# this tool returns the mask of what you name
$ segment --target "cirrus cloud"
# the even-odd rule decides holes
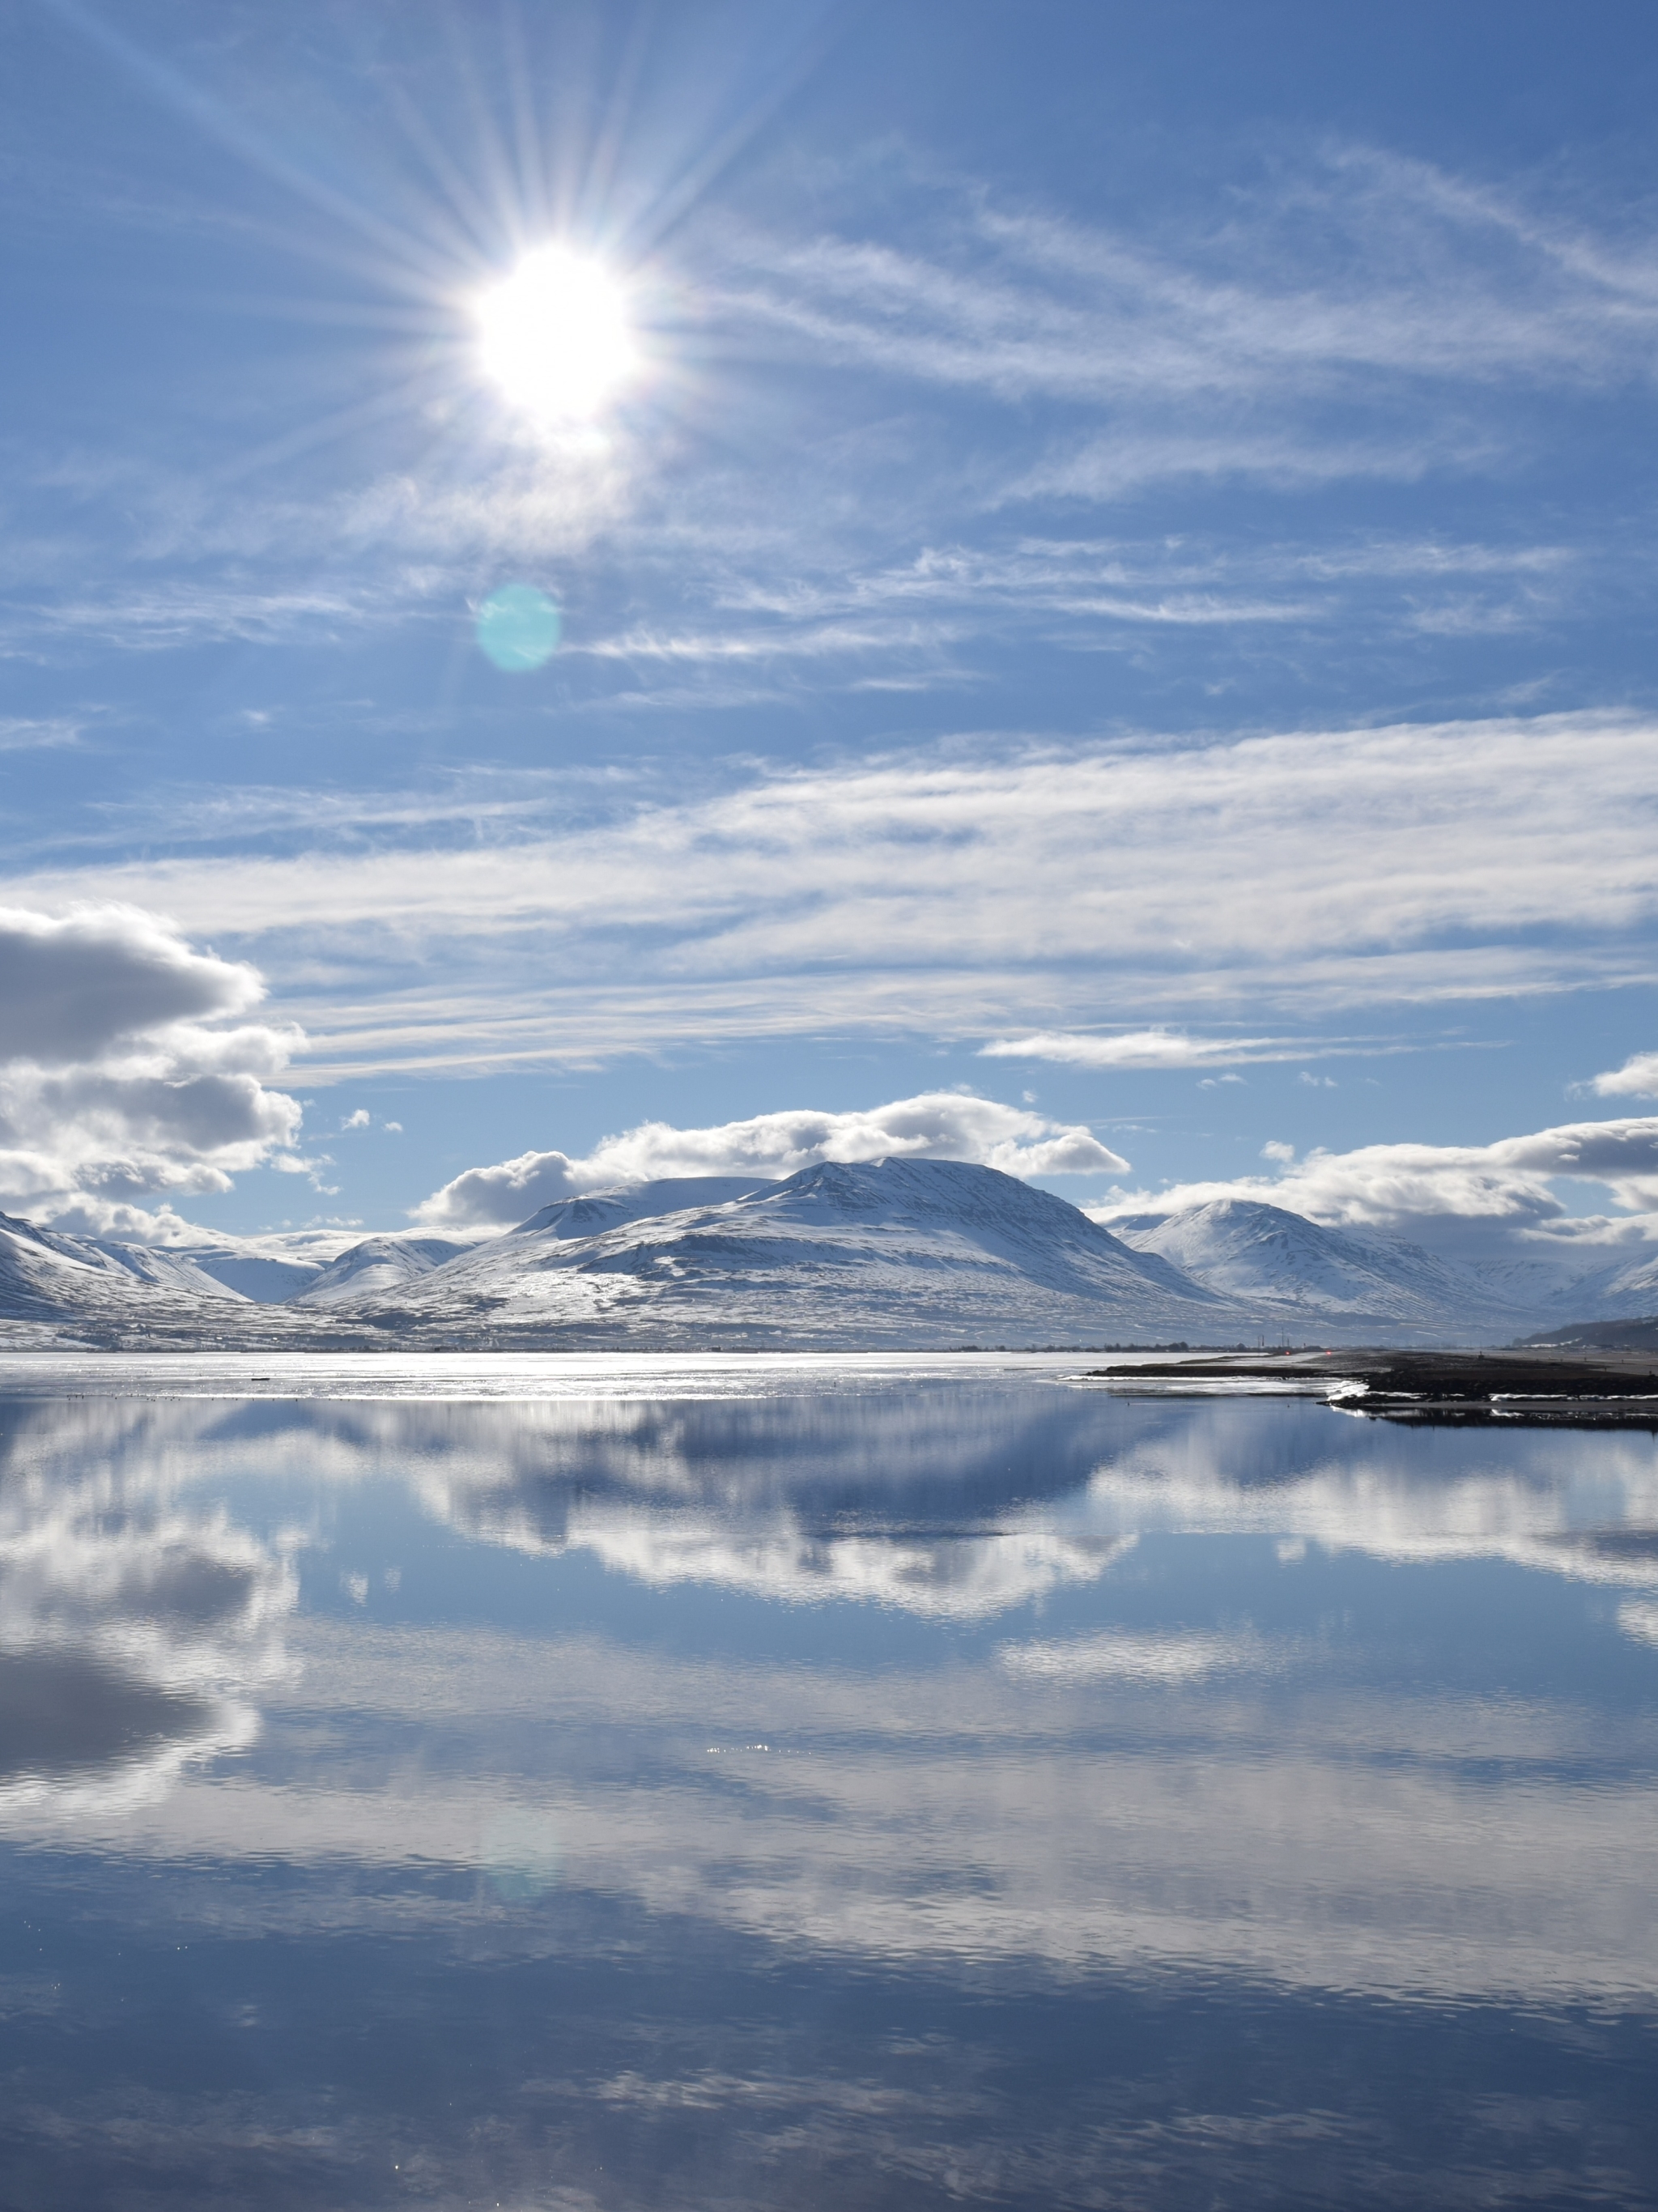
[[[1044,1031],[992,1042],[981,1048],[981,1058],[1029,1058],[1091,1067],[1133,1069],[1187,1068],[1302,1059],[1342,1048],[1336,1045],[1311,1046],[1292,1040],[1266,1037],[1207,1038],[1159,1027],[1109,1034]]]
[[[1261,1011],[1234,1051],[1273,1052],[1286,1014],[1301,1028],[1358,1006],[1413,1006],[1635,983],[1658,973],[1653,722],[1600,714],[1247,737],[1224,742],[929,750],[798,769],[756,768],[715,793],[658,800],[619,790],[587,819],[557,813],[550,793],[472,824],[470,793],[381,812],[369,850],[331,838],[293,854],[266,849],[264,817],[248,820],[243,853],[189,851],[17,879],[11,896],[45,907],[96,891],[175,914],[188,930],[234,928],[268,971],[295,979],[294,1010],[325,1055],[317,1074],[606,1058],[684,1040],[878,1031],[1050,1042],[1123,1020],[1148,1066],[1202,1052],[1205,1015],[1248,1002]],[[1351,1037],[1296,1042],[1286,1056],[1387,1044]],[[203,842],[234,828],[216,811]]]

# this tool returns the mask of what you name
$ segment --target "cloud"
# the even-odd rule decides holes
[[[60,749],[79,744],[82,725],[70,718],[0,717],[0,752],[18,750]]]
[[[1518,199],[1470,187],[1430,165],[1350,147],[1235,194],[1233,219],[1218,228],[1152,245],[1035,210],[1003,207],[985,193],[938,202],[926,251],[896,241],[889,210],[883,242],[847,234],[802,238],[732,225],[725,232],[726,315],[792,336],[817,356],[937,386],[974,388],[1016,404],[1036,395],[1155,408],[1174,430],[1171,402],[1351,398],[1407,380],[1594,382],[1637,373],[1658,313],[1645,263],[1532,214]]]
[[[0,1201],[17,1211],[91,1230],[167,1232],[172,1219],[137,1213],[131,1201],[152,1193],[228,1190],[233,1175],[286,1152],[298,1134],[301,1109],[291,1097],[265,1086],[283,1067],[300,1036],[292,1025],[234,1021],[263,999],[265,986],[253,968],[194,950],[168,921],[129,906],[105,904],[56,915],[11,908],[0,909]]]
[[[159,916],[133,908],[108,905],[76,908],[62,916],[0,908],[0,1058],[53,1066],[83,1060],[139,1034],[167,1025],[242,1013],[264,997],[264,987],[253,969],[197,953]]]
[[[1310,489],[1336,482],[1365,478],[1411,483],[1446,466],[1465,470],[1489,463],[1495,449],[1489,431],[1439,425],[1426,434],[1418,425],[1394,434],[1310,439],[1303,429],[1265,433],[1243,426],[1194,434],[1177,429],[1151,428],[1137,437],[1118,433],[1088,438],[1079,445],[1054,450],[1010,484],[1002,497],[1007,502],[1054,496],[1096,503],[1120,500],[1161,482],[1254,477],[1280,490]]]
[[[1200,1010],[1247,996],[1306,1022],[1334,1008],[1488,997],[1629,982],[1658,975],[1651,763],[1658,727],[1631,715],[1580,714],[1248,737],[1225,742],[951,747],[801,769],[732,770],[732,787],[674,802],[612,787],[585,821],[559,817],[552,794],[477,825],[458,793],[447,838],[432,812],[402,830],[383,803],[371,848],[331,842],[288,856],[254,850],[34,874],[13,883],[12,896],[51,905],[96,892],[175,914],[187,930],[235,928],[267,969],[307,979],[290,1003],[332,1071],[593,1058],[674,1041],[865,1031],[1064,1039],[1090,1024],[1142,1016],[1141,1051],[1216,1064],[1210,1038],[1163,1044],[1172,1008]],[[440,983],[423,956],[441,947]]]
[[[1305,1041],[1265,1038],[1201,1038],[1158,1027],[1111,1035],[1042,1032],[993,1042],[980,1048],[981,1058],[1034,1058],[1094,1067],[1138,1069],[1227,1066],[1309,1057]],[[1311,1052],[1339,1048],[1313,1048]]]
[[[605,1139],[580,1159],[557,1151],[531,1152],[495,1165],[467,1170],[427,1199],[415,1212],[421,1221],[434,1226],[510,1225],[561,1197],[669,1178],[739,1174],[780,1180],[823,1161],[854,1162],[892,1157],[963,1158],[1024,1176],[1116,1172],[1127,1165],[1081,1125],[1068,1125],[966,1093],[948,1091],[921,1095],[860,1112],[781,1111],[701,1129],[681,1129],[654,1121]]]
[[[1585,1247],[1645,1239],[1658,1206],[1658,1116],[1564,1125],[1483,1146],[1459,1146],[1406,1143],[1374,1145],[1340,1153],[1315,1149],[1297,1163],[1291,1146],[1265,1145],[1262,1155],[1284,1164],[1281,1175],[1176,1185],[1158,1193],[1127,1193],[1086,1211],[1107,1225],[1118,1216],[1149,1209],[1170,1212],[1230,1196],[1272,1203],[1327,1224],[1380,1230],[1476,1256],[1509,1252],[1539,1258],[1574,1256],[1583,1265],[1594,1255]],[[1603,1186],[1628,1215],[1587,1217],[1573,1212],[1552,1187],[1557,1179]]]
[[[1146,1584],[1106,1581],[1139,1540],[1176,1534],[1315,1546],[1424,1572],[1456,1561],[1510,1562],[1517,1605],[1576,1583],[1644,1638],[1658,1573],[1645,1538],[1658,1518],[1658,1481],[1648,1439],[1610,1437],[1591,1455],[1533,1431],[1421,1476],[1394,1432],[1286,1407],[1199,1404],[1147,1407],[1131,1431],[1088,1394],[975,1393],[957,1373],[944,1388],[770,1398],[726,1377],[744,1402],[662,1405],[583,1379],[584,1397],[504,1406],[326,1402],[270,1407],[255,1434],[200,1398],[126,1407],[86,1399],[32,1410],[0,1490],[0,1563],[32,1649],[139,1630],[166,1687],[223,1695],[273,1741],[231,1788],[191,1765],[229,1746],[199,1736],[143,1799],[53,1790],[0,1804],[9,1842],[294,1869],[486,1869],[544,1808],[570,1883],[803,1954],[1022,1972],[1206,1969],[1282,1985],[1546,2004],[1649,2003],[1658,1979],[1646,1770],[1584,1820],[1581,1776],[1557,1754],[1582,1705],[1491,1697],[1485,1680],[1400,1686],[1330,1668],[1327,1648],[1146,1607]],[[187,1510],[210,1471],[213,1497],[281,1477],[324,1503],[391,1474],[440,1527],[531,1555],[593,1556],[632,1577],[848,1607],[844,1661],[774,1668],[760,1687],[743,1653],[669,1653],[644,1639],[300,1617],[291,1553]],[[853,1607],[1007,1626],[961,1644],[946,1667],[890,1657],[872,1703]],[[1014,1607],[1093,1584],[1093,1604],[1064,1608],[1082,1632],[1022,1638]],[[432,1748],[419,1769],[362,1759],[362,1716]],[[1110,1761],[1075,1756],[1108,1687],[1117,1738]],[[1642,1717],[1601,1707],[1614,1755],[1638,1759]],[[290,1928],[304,1887],[248,1884]],[[549,1763],[550,1740],[618,1751],[585,1766]],[[352,1900],[325,1882],[314,1905],[337,1935]],[[1491,1755],[1471,1819],[1467,1746]],[[384,1915],[385,1879],[362,1881],[355,1911]],[[1310,1686],[1291,1703],[1267,1694],[1272,1673]],[[289,1786],[301,1755],[315,1787]]]
[[[1594,1075],[1588,1087],[1600,1096],[1658,1097],[1658,1053],[1648,1052],[1632,1055],[1618,1069]]]

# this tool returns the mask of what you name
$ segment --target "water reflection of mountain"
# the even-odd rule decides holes
[[[1015,1389],[951,1382],[742,1400],[561,1399],[507,1403],[85,1400],[11,1407],[0,1426],[0,1509],[29,1523],[31,1553],[106,1577],[130,1547],[130,1596],[146,1621],[173,1620],[216,1589],[234,1617],[271,1570],[222,1516],[168,1522],[166,1504],[203,1480],[271,1479],[326,1490],[395,1475],[441,1523],[476,1540],[547,1556],[583,1548],[648,1583],[702,1579],[794,1601],[841,1595],[934,1612],[988,1614],[1063,1582],[1091,1578],[1145,1534],[1255,1533],[1395,1560],[1489,1557],[1637,1590],[1658,1587],[1658,1448],[1645,1436],[1598,1436],[1591,1445],[1549,1431],[1397,1433],[1344,1421],[1316,1402],[1130,1401],[1048,1384]],[[108,1626],[112,1591],[95,1577],[85,1601]]]

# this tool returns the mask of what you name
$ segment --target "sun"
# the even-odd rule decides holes
[[[601,265],[559,245],[549,245],[527,254],[507,277],[479,297],[475,305],[482,366],[511,404],[544,421],[580,420],[594,415],[615,387],[638,365],[623,291]]]

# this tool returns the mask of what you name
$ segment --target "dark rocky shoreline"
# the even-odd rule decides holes
[[[1228,1383],[1244,1395],[1260,1385],[1322,1397],[1341,1412],[1416,1425],[1592,1427],[1645,1430],[1658,1434],[1658,1363],[1652,1351],[1602,1352],[1591,1360],[1575,1352],[1528,1346],[1477,1352],[1372,1349],[1298,1352],[1275,1356],[1224,1354],[1107,1366],[1088,1370],[1095,1379],[1161,1395],[1180,1395],[1184,1385],[1206,1395]]]

